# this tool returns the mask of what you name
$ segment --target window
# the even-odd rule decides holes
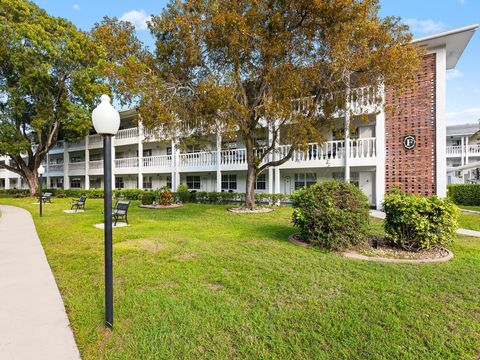
[[[124,152],[116,152],[115,157],[115,159],[121,159],[125,158],[125,156]]]
[[[317,182],[317,178],[316,173],[296,173],[294,179],[295,177],[295,190],[302,188],[305,186],[309,187]]]
[[[53,188],[63,188],[63,178],[51,178],[50,181],[50,186]]]
[[[255,184],[255,189],[258,190],[266,190],[266,174],[259,174],[257,178]]]
[[[73,163],[78,163],[82,161],[80,156],[73,156],[70,158],[70,162]]]
[[[118,189],[123,189],[124,187],[124,182],[123,177],[115,177],[115,188]]]
[[[171,147],[167,147],[166,150],[167,155],[172,155],[172,148]]]
[[[143,152],[143,157],[148,157],[152,156],[152,150],[150,149],[144,149]]]
[[[79,178],[71,178],[70,185],[71,188],[81,188],[81,179]]]
[[[90,154],[90,161],[97,161],[102,160],[102,155],[100,154]]]
[[[359,187],[359,172],[351,172],[350,175],[350,183],[351,183],[356,186]],[[344,181],[344,172],[333,172],[333,179],[339,181]]]
[[[227,150],[233,150],[237,148],[237,144],[236,141],[231,141],[229,142],[223,142],[222,147],[222,149]]]
[[[237,176],[234,174],[228,174],[226,175],[222,175],[222,185],[221,183],[222,190],[236,190],[237,188]]]
[[[172,180],[171,176],[167,176],[167,178],[166,182],[167,182],[166,186],[170,189],[172,189],[172,182],[171,178]]]
[[[187,153],[196,153],[200,152],[200,150],[198,146],[194,145],[187,145]]]
[[[200,176],[186,176],[186,184],[189,189],[193,189],[196,190],[201,189],[201,185]]]
[[[152,189],[152,177],[150,176],[144,176],[143,179],[143,189]]]

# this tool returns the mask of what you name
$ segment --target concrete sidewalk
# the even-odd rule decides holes
[[[12,360],[22,359],[51,360],[81,359],[75,342],[58,288],[37,234],[34,225],[31,215],[24,209],[10,206],[0,205],[1,216],[0,221],[0,358]]]
[[[480,237],[480,231],[476,231],[467,229],[458,229],[456,232],[457,234],[475,237]],[[385,219],[385,213],[381,211],[377,210],[370,210],[370,216],[375,217],[373,218]]]

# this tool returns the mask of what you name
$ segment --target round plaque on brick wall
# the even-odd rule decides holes
[[[416,144],[416,136],[414,135],[408,135],[403,137],[403,145],[405,149],[410,150],[415,148]]]

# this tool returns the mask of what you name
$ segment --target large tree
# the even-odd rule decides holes
[[[119,62],[119,70],[109,73],[120,77],[123,84],[129,84],[128,91],[131,100],[135,99],[139,114],[147,127],[159,127],[173,136],[203,135],[220,132],[226,136],[234,136],[238,131],[245,142],[248,168],[246,206],[251,208],[255,205],[254,186],[257,175],[272,166],[278,166],[289,160],[295,150],[304,148],[309,141],[324,141],[325,130],[334,128],[339,116],[348,115],[351,88],[370,86],[374,95],[369,99],[375,105],[382,106],[381,90],[384,86],[401,91],[413,84],[422,53],[411,42],[411,35],[398,18],[391,17],[381,18],[378,14],[380,6],[378,0],[299,0],[292,1],[258,0],[172,0],[161,14],[152,18],[148,26],[156,41],[155,52],[142,58],[135,56]],[[121,26],[119,21],[99,25],[100,32],[114,35]],[[268,144],[257,142],[259,128],[269,129]],[[291,145],[288,151],[278,152],[277,147],[281,131],[283,143]]]
[[[37,170],[50,148],[54,146],[60,134],[66,140],[78,138],[87,134],[91,126],[91,113],[96,95],[109,90],[105,82],[101,81],[100,68],[105,62],[103,49],[97,46],[89,34],[79,30],[67,20],[51,16],[31,2],[22,0],[1,0],[0,5],[0,102],[0,154],[9,157],[14,163],[0,163],[0,168],[5,168],[20,175],[25,178],[32,194],[36,193],[38,186]]]

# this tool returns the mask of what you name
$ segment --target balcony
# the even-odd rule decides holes
[[[172,165],[172,155],[159,155],[161,156],[156,156],[144,157],[142,165],[143,165],[143,171],[146,173],[153,172],[151,173],[166,172],[171,171]]]
[[[49,164],[48,167],[47,171],[50,176],[53,173],[63,173],[64,169],[64,165],[62,164]]]
[[[118,131],[114,138],[114,141],[115,145],[121,145],[132,144],[138,142],[139,132],[138,126],[133,128],[131,128],[123,129]]]
[[[480,147],[479,143],[474,145],[467,145],[462,147],[461,145],[453,146],[447,146],[446,151],[447,157],[460,157],[463,155],[462,154],[470,156],[480,156]]]
[[[76,162],[70,163],[68,165],[68,174],[71,175],[85,175],[85,170],[86,165],[84,161],[80,162]]]
[[[103,139],[101,135],[95,134],[93,135],[89,135],[88,139],[89,147],[90,148],[95,148],[102,147],[103,145]]]
[[[89,175],[103,175],[103,160],[97,160],[95,161],[89,161]]]
[[[133,158],[129,158],[115,159],[115,173],[124,174],[131,174],[138,173],[139,162],[139,158],[137,157],[131,157]]]
[[[207,170],[209,169],[214,170],[216,166],[216,151],[203,151],[205,152],[187,153],[179,154],[179,168],[183,169],[188,168],[192,171],[194,171],[197,169]]]

